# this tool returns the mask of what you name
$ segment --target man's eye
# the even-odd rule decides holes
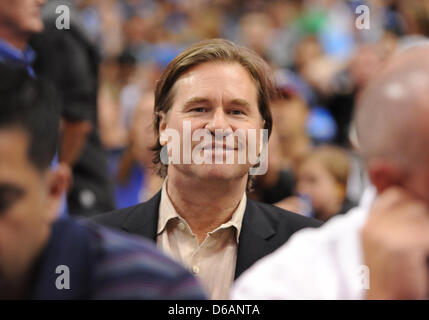
[[[235,109],[231,111],[231,114],[236,115],[244,115],[244,113],[240,110]]]
[[[194,108],[190,111],[197,112],[205,112],[207,111],[206,108],[202,107],[197,107],[199,108]]]

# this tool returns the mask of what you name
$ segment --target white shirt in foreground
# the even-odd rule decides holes
[[[370,206],[376,194],[375,189],[371,187],[365,193],[359,206],[350,210],[347,214],[335,217],[318,229],[305,229],[294,234],[288,242],[272,254],[265,257],[256,263],[241,276],[234,285],[231,295],[231,299],[269,299],[273,300],[278,299],[363,299],[369,284],[369,270],[364,266],[360,235],[360,231],[366,221]]]

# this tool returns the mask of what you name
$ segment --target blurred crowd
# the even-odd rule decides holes
[[[361,161],[354,151],[351,121],[356,97],[359,91],[397,47],[412,42],[429,33],[429,1],[410,1],[378,0],[368,1],[324,0],[320,1],[280,0],[265,1],[259,0],[76,0],[83,24],[91,39],[96,43],[102,58],[99,74],[98,107],[98,123],[100,138],[109,155],[109,174],[114,184],[116,207],[121,208],[146,200],[159,190],[163,181],[154,174],[150,149],[154,142],[152,126],[154,89],[157,80],[168,62],[189,45],[199,40],[211,38],[225,38],[253,49],[267,60],[272,66],[278,93],[272,104],[274,130],[270,140],[268,173],[256,180],[251,198],[278,205],[287,209],[326,220],[333,215],[345,212],[358,202],[367,183],[367,178]],[[369,29],[358,29],[356,22],[362,12],[355,9],[360,5],[369,5]]]

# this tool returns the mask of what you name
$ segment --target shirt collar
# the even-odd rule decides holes
[[[173,205],[168,195],[167,190],[167,181],[168,177],[166,177],[163,184],[161,192],[161,197],[159,209],[159,219],[158,224],[157,235],[161,234],[165,229],[168,222],[173,219],[179,219],[184,221],[182,217],[178,214]],[[244,214],[246,206],[247,200],[246,193],[244,193],[242,198],[237,208],[232,215],[230,220],[221,225],[210,233],[213,233],[221,229],[226,229],[233,226],[236,230],[236,242],[238,243]]]
[[[166,227],[167,223],[171,220],[176,218],[180,218],[180,217],[177,213],[168,195],[167,190],[167,179],[166,177],[163,183],[161,193],[161,197],[159,209],[159,217],[157,233],[158,235],[162,233]]]

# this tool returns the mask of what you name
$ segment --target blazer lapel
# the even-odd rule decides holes
[[[128,216],[124,221],[121,228],[128,232],[140,235],[153,240],[156,241],[158,220],[159,214],[159,208],[161,196],[161,190],[156,195],[146,202],[134,208],[134,210],[130,212]]]
[[[258,260],[272,251],[271,245],[268,240],[277,232],[273,228],[263,212],[254,204],[252,200],[248,199],[245,212],[244,214],[242,226],[240,234],[237,255],[237,260],[235,274],[235,279],[239,277],[242,273]]]

